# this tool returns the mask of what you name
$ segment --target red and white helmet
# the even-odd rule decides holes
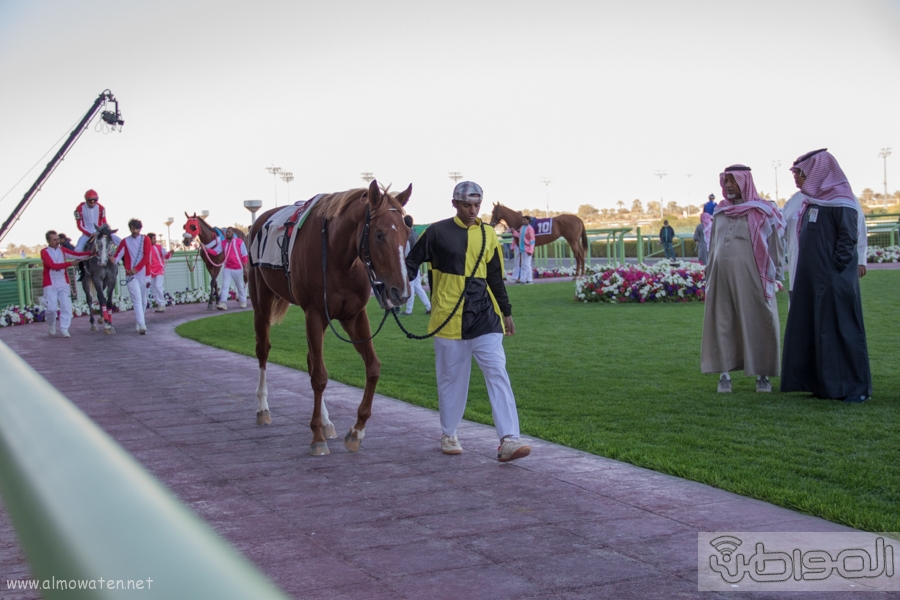
[[[92,189],[90,189],[85,193],[84,198],[87,200],[91,199],[92,200],[98,200],[99,196],[97,192]]]

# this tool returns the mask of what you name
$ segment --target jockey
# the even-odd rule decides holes
[[[166,261],[172,257],[172,251],[166,252],[161,245],[157,244],[156,234],[151,233],[146,236],[150,239],[151,247],[149,270],[149,275],[151,279],[151,287],[156,304],[155,312],[165,312],[166,306],[164,287],[164,280]]]
[[[99,196],[97,192],[92,189],[85,193],[85,201],[77,206],[74,213],[76,224],[82,234],[75,248],[76,251],[84,251],[88,242],[100,226],[107,223],[105,209],[98,201]],[[112,239],[118,245],[122,241],[118,236],[112,235]]]
[[[66,260],[67,257],[76,257],[80,260],[89,257],[89,253],[83,252],[76,252],[59,246],[59,237],[56,231],[50,230],[44,235],[49,246],[40,252],[43,265],[43,303],[46,309],[46,320],[49,325],[49,333],[52,337],[56,332],[56,317],[59,310],[60,333],[63,338],[71,337],[68,331],[72,318],[71,292],[67,270],[75,261]]]

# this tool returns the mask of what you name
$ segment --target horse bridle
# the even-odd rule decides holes
[[[333,325],[328,309],[327,300],[327,219],[322,216],[322,256],[323,278],[323,304],[327,322],[335,335],[342,341],[354,344],[364,343],[373,339],[381,330],[391,310],[385,307],[382,301],[382,295],[385,285],[378,278],[372,264],[369,248],[369,244],[371,217],[371,207],[367,205],[365,221],[359,237],[358,257],[363,263],[373,292],[380,307],[386,311],[377,331],[368,338],[363,340],[352,340],[342,337]],[[293,300],[293,295],[289,272],[287,273],[289,293]],[[388,210],[397,210],[395,207]]]

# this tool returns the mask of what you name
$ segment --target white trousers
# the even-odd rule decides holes
[[[223,277],[222,284],[220,288],[220,302],[227,302],[230,283],[234,284],[238,301],[242,303],[246,302],[246,295],[243,277],[243,269],[228,269],[222,268]]]
[[[132,302],[135,315],[136,324],[141,327],[146,328],[145,315],[145,308],[149,296],[150,278],[146,276],[135,276],[128,279],[127,288]]]
[[[59,321],[61,329],[69,329],[72,319],[72,313],[71,290],[67,283],[63,285],[52,285],[43,288],[43,301],[46,311],[45,316],[48,327],[55,328],[57,313],[59,310]]]
[[[440,419],[442,432],[449,436],[454,436],[463,416],[466,405],[473,357],[483,373],[491,406],[495,428],[499,438],[510,436],[517,439],[520,435],[519,424],[515,400],[506,368],[505,352],[502,344],[503,334],[491,333],[469,340],[454,340],[435,337],[434,342]]]
[[[158,307],[165,307],[166,303],[164,287],[164,275],[156,275],[151,278],[152,283],[151,288],[154,300],[155,300]]]
[[[425,291],[422,285],[422,276],[420,275],[410,282],[412,292],[408,300],[406,307],[406,313],[411,313],[413,308],[415,297],[418,296],[420,300],[424,305],[427,311],[431,311],[431,304]]]
[[[533,281],[533,275],[532,262],[533,256],[524,252],[517,252],[515,260],[515,265],[512,276],[512,281],[519,281],[528,282]]]

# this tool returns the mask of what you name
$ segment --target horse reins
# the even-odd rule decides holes
[[[377,300],[382,307],[381,298],[376,289],[385,287],[383,283],[377,279],[371,260],[369,249],[369,241],[371,217],[371,208],[367,205],[365,222],[360,234],[358,257],[364,264],[370,284]],[[327,219],[322,217],[322,256],[323,278],[323,302],[326,319],[334,334],[342,341],[354,344],[369,342],[380,332],[391,310],[385,308],[385,314],[377,330],[369,338],[362,340],[352,340],[342,337],[333,325],[327,306]],[[293,295],[291,286],[290,273],[287,271],[288,286],[289,292],[293,301]]]
[[[482,243],[481,250],[473,268],[472,274],[465,280],[462,294],[451,312],[445,320],[433,331],[422,336],[416,335],[408,331],[403,325],[399,319],[398,315],[399,307],[395,307],[392,313],[399,327],[406,335],[408,339],[424,340],[434,336],[448,324],[458,311],[465,297],[466,289],[470,280],[474,279],[479,265],[484,255],[486,247],[486,235],[483,222],[481,223]]]

